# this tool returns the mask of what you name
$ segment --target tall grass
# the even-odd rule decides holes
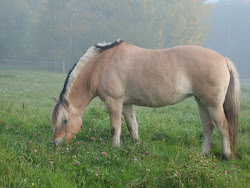
[[[45,72],[16,70],[0,67],[0,187],[7,187],[219,187],[246,187],[249,183],[249,161],[250,101],[250,86],[242,86],[241,110],[239,132],[239,148],[237,158],[227,161],[221,161],[221,138],[216,130],[213,138],[211,156],[207,157],[199,155],[202,137],[202,130],[196,103],[195,104],[193,97],[177,105],[160,108],[150,108],[136,107],[136,111],[139,127],[140,141],[132,141],[123,118],[122,123],[121,148],[111,149],[109,117],[105,106],[99,99],[95,99],[86,109],[83,114],[83,126],[76,139],[59,146],[51,146],[50,142],[53,134],[50,128],[50,116],[54,103],[51,97],[58,96],[62,88],[66,75]]]

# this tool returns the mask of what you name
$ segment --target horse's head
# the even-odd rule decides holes
[[[52,143],[58,143],[58,144],[62,142],[65,137],[67,141],[71,139],[73,136],[79,132],[81,127],[82,123],[81,115],[72,107],[67,99],[62,100],[64,101],[59,101],[59,100],[53,97],[56,103],[53,110],[51,117],[51,125],[54,132],[53,140]]]

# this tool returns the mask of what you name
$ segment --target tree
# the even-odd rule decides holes
[[[17,58],[22,55],[28,58],[37,59],[34,63],[39,63],[42,61],[60,62],[60,67],[64,71],[64,61],[66,65],[66,69],[69,69],[84,53],[90,46],[102,41],[111,42],[118,38],[123,39],[130,43],[146,48],[164,48],[179,45],[190,44],[201,45],[206,38],[206,34],[207,26],[205,20],[208,15],[210,6],[204,3],[207,0],[156,0],[97,0],[93,1],[83,0],[55,0],[57,1],[41,0],[34,1],[30,0],[13,0],[2,4],[9,7],[1,9],[6,9],[8,17],[11,17],[9,10],[14,6],[17,11],[15,11],[13,20],[19,20],[22,24],[13,29],[2,29],[3,34],[0,40],[8,52],[4,55],[9,56],[16,50],[23,53],[13,55]],[[9,43],[13,44],[17,41],[11,37],[20,36],[14,34],[15,30],[22,28],[20,45],[23,47],[15,50],[15,46],[5,44]],[[0,20],[0,24],[5,24],[4,28],[11,26],[13,24]],[[5,47],[9,46],[9,50]]]
[[[153,0],[144,0],[144,12],[145,18],[150,21],[147,26],[154,35],[154,39],[156,40],[156,45],[161,48],[165,47],[169,47],[179,45],[188,45],[186,44],[201,45],[205,41],[206,37],[206,32],[208,28],[206,24],[205,20],[208,16],[209,5],[205,4],[205,0],[200,0],[166,1],[162,0],[157,2]]]

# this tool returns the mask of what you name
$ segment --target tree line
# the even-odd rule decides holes
[[[206,0],[139,0],[96,0],[92,1],[82,0],[57,0],[53,1],[45,0],[0,0],[0,63],[6,59],[27,60],[38,65],[43,66],[41,62],[65,62],[66,70],[73,65],[85,52],[92,45],[103,41],[110,42],[114,41],[118,38],[125,40],[130,43],[146,48],[164,48],[179,45],[189,44],[200,45],[204,43],[208,27],[205,21],[209,14],[210,5],[206,4]]]

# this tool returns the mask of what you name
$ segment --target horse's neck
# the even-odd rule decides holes
[[[71,104],[72,105],[76,108],[82,111],[84,110],[84,109],[90,102],[93,98],[94,94],[90,89],[91,77],[92,72],[88,69],[86,69],[82,68],[84,69],[80,71],[71,89],[69,95],[69,100]]]

